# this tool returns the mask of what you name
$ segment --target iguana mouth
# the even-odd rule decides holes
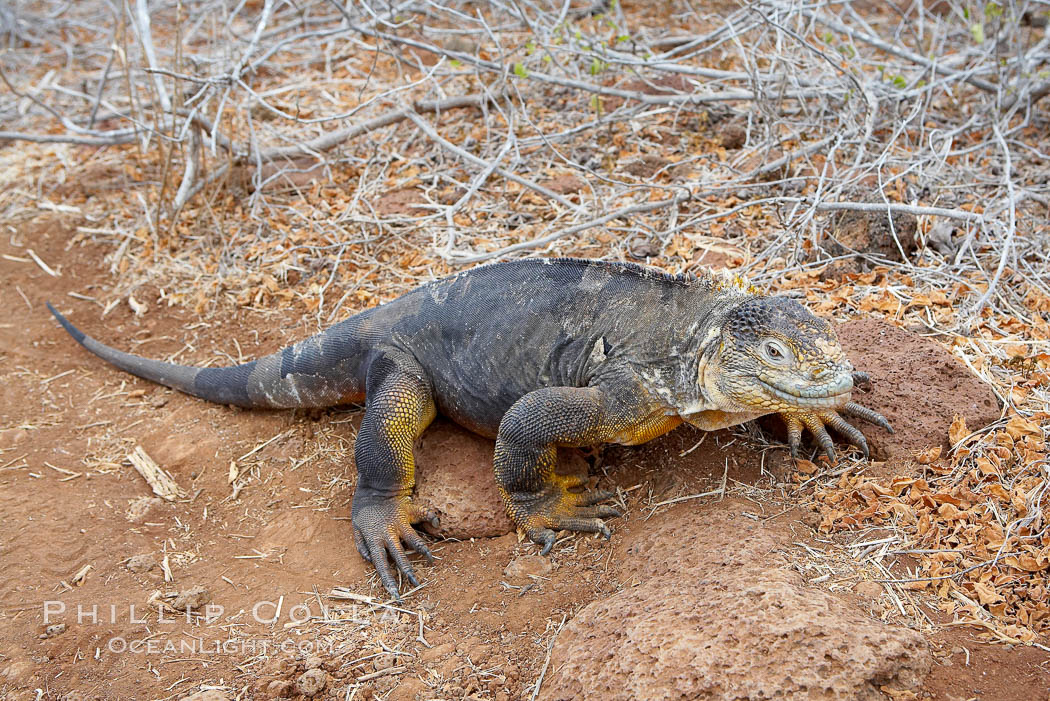
[[[798,393],[782,389],[758,377],[760,384],[778,399],[793,406],[801,408],[831,408],[842,405],[849,400],[852,389],[852,381],[849,388],[838,392],[832,392],[833,386],[826,393],[804,396]]]

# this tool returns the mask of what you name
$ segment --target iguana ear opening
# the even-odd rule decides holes
[[[763,361],[777,367],[789,367],[793,362],[795,355],[789,347],[781,340],[774,338],[766,338],[758,347],[758,351]]]

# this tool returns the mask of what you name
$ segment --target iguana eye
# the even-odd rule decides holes
[[[784,344],[776,340],[770,339],[763,342],[761,350],[766,360],[775,365],[787,365],[790,361],[790,352]]]

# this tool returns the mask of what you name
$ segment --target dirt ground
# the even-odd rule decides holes
[[[0,240],[0,294],[7,312],[0,324],[0,692],[2,698],[178,698],[211,687],[232,698],[276,698],[316,691],[316,698],[530,698],[557,628],[586,605],[622,589],[617,567],[632,558],[631,545],[666,519],[701,511],[731,540],[761,523],[793,558],[804,559],[808,549],[833,549],[836,543],[815,533],[805,494],[788,484],[791,466],[783,446],[726,430],[706,436],[686,427],[639,448],[613,448],[585,457],[599,483],[621,488],[628,515],[615,521],[612,542],[577,537],[557,545],[548,565],[512,535],[436,540],[437,565],[419,567],[424,584],[397,610],[380,606],[384,592],[353,547],[348,520],[354,473],[351,446],[361,412],[353,408],[315,413],[253,412],[215,406],[118,373],[80,350],[49,317],[43,303],[52,300],[90,333],[123,349],[186,363],[222,363],[271,351],[314,330],[306,320],[229,307],[204,320],[181,308],[165,308],[159,290],[145,290],[138,300],[150,308],[139,318],[123,303],[101,318],[99,305],[67,294],[97,296],[108,279],[102,249],[69,242],[75,221],[48,212]],[[941,626],[926,632],[936,661],[920,692],[923,699],[1046,699],[1050,683],[1047,654],[1033,647],[989,645],[971,637],[966,628]],[[907,428],[895,438],[871,429],[877,469],[914,470],[908,442],[945,437],[951,416],[931,413],[931,402],[952,401],[974,421],[995,419],[999,410],[974,404],[959,388],[971,380],[962,365],[947,367],[937,387],[922,391],[893,374],[894,350],[856,337],[846,342],[887,367],[871,369],[877,386],[867,402]],[[124,457],[139,445],[170,474],[187,495],[170,504],[156,498]],[[874,619],[893,618],[882,606],[840,587],[829,591],[848,606]],[[440,450],[482,442],[438,425]],[[651,509],[656,502],[721,489],[721,494]],[[61,275],[54,278],[26,258],[27,246]],[[490,464],[477,459],[475,482],[490,482]],[[668,561],[690,543],[666,542]],[[336,586],[358,598],[330,598]],[[206,618],[183,613],[187,600]]]

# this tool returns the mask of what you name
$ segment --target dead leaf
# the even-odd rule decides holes
[[[811,475],[817,472],[818,466],[811,461],[804,459],[795,459],[795,467],[801,472],[807,475]]]
[[[938,459],[942,452],[942,446],[935,446],[915,454],[916,460],[923,465],[929,465]]]
[[[1015,441],[1026,435],[1031,435],[1042,436],[1042,432],[1039,425],[1020,416],[1016,415],[1009,419],[1005,430]]]
[[[970,432],[967,427],[965,420],[962,416],[956,415],[953,420],[949,428],[949,439],[950,443],[953,448],[957,447],[965,438]]]
[[[986,583],[982,583],[978,582],[973,585],[979,601],[983,605],[994,603],[1002,600],[1003,597],[996,591],[994,587]]]

